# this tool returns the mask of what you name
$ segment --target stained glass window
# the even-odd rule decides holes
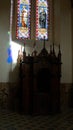
[[[45,39],[48,39],[48,19],[49,21],[48,12],[49,10],[47,0],[36,0],[36,39],[44,39],[45,36]]]
[[[34,34],[33,34],[35,32],[35,39],[38,40],[46,38],[44,39],[48,40],[49,20],[49,11],[50,13],[49,4],[49,0],[33,0],[35,1],[31,0],[17,0],[17,16],[16,31],[16,38],[19,39],[30,39],[30,38],[32,39],[31,33],[33,36],[34,38]],[[35,13],[33,14],[34,16],[33,15],[34,18],[32,22],[33,24],[30,25],[30,19],[32,19],[31,16],[32,18],[31,7],[31,2],[32,4],[32,13],[33,12]],[[33,7],[36,7],[35,10],[36,11],[33,11],[34,8]],[[33,31],[33,32],[32,34],[32,29]]]
[[[29,39],[30,37],[30,9],[31,7],[30,0],[17,0],[17,18],[16,31],[16,38],[19,39],[25,39],[23,38]]]

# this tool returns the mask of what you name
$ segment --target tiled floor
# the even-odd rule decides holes
[[[73,130],[73,110],[71,109],[66,111],[65,112],[54,115],[40,116],[31,116],[27,115],[29,116],[19,114],[15,112],[11,112],[6,110],[0,110],[0,130]]]

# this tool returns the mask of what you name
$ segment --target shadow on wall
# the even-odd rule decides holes
[[[15,82],[15,83],[19,81],[19,65],[17,63],[13,70],[11,69],[9,73],[9,82]]]
[[[73,84],[69,92],[69,107],[73,108]]]
[[[12,72],[12,69],[9,73],[9,80],[10,84],[9,88],[8,101],[8,108],[11,110],[16,111],[20,111],[22,103],[21,105],[21,103],[22,99],[21,101],[22,95],[22,91],[20,83],[19,74],[19,65],[17,64],[13,70]]]

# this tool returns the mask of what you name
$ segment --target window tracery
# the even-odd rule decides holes
[[[16,22],[17,20],[16,25],[16,39],[31,39],[40,40],[45,38],[47,41],[49,38],[49,31],[51,27],[50,26],[50,1],[53,1],[51,0],[34,0],[36,1],[30,0],[17,0],[17,9],[16,18],[17,18]],[[34,16],[32,15],[33,13],[31,12],[34,12]],[[35,12],[34,10],[33,6],[34,8],[35,6]],[[35,18],[32,18],[33,17]]]

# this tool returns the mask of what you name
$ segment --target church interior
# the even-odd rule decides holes
[[[47,0],[51,2],[50,7],[50,13],[49,18],[50,16],[49,33],[49,40],[45,40],[45,36],[43,40],[35,40],[34,35],[34,17],[31,17],[31,38],[29,41],[28,39],[24,40],[17,40],[15,35],[16,23],[16,8],[14,7],[17,7],[16,2],[13,0],[5,0],[7,1],[2,0],[0,4],[0,22],[1,26],[0,29],[0,53],[1,57],[0,64],[0,116],[0,129],[3,130],[24,130],[22,129],[29,130],[57,130],[55,129],[64,130],[72,130],[73,128],[73,0]],[[33,9],[31,13],[33,15],[35,11],[35,9]],[[34,3],[36,2],[32,2],[32,4]]]

